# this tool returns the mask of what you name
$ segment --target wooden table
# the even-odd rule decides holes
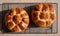
[[[60,25],[59,24],[60,22],[59,22],[60,20],[59,20],[60,16],[59,16],[60,14],[59,14],[60,12],[59,12],[60,10],[59,9],[60,9],[60,0],[38,0],[38,1],[37,0],[0,0],[0,4],[2,4],[2,3],[37,3],[38,2],[39,3],[43,2],[43,3],[57,3],[58,4],[58,33],[55,34],[0,34],[0,36],[60,36]],[[2,8],[1,6],[0,8]],[[1,9],[0,10],[1,10]]]

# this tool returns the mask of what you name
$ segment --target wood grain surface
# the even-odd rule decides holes
[[[5,3],[57,3],[58,5],[58,33],[54,34],[0,34],[0,36],[60,36],[60,0],[0,0],[0,4]]]

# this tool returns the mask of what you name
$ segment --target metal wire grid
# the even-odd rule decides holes
[[[36,26],[33,22],[31,18],[31,11],[33,7],[32,6],[38,3],[4,3],[2,7],[2,12],[3,10],[2,15],[2,24],[3,22],[2,28],[2,30],[3,28],[2,33],[15,33],[10,31],[6,28],[4,27],[6,27],[4,21],[5,14],[12,8],[15,7],[22,7],[26,10],[30,17],[30,22],[28,27],[25,31],[21,32],[18,33],[22,34],[23,32],[23,34],[27,33],[32,34],[48,34],[49,33],[50,34],[59,32],[58,31],[58,4],[56,3],[50,3],[55,6],[56,10],[56,17],[57,15],[56,20],[50,27],[46,28],[41,28]],[[16,34],[17,34],[17,33],[16,32]]]

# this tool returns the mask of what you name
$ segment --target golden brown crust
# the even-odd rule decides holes
[[[55,20],[56,16],[55,11],[53,5],[49,4],[43,4],[45,3],[41,4],[43,3],[35,5],[33,9],[32,10],[32,14],[31,12],[33,22],[38,26],[41,27],[47,27],[51,25]]]
[[[14,32],[19,32],[23,31],[24,30],[28,27],[29,23],[29,17],[26,11],[22,8],[12,8],[9,13],[5,16],[6,25],[8,29]],[[21,22],[22,22],[22,23],[21,24]],[[22,30],[22,29],[23,29],[23,30]]]

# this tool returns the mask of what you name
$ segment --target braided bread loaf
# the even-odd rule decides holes
[[[33,9],[32,10],[32,14],[31,12],[33,22],[38,26],[41,27],[48,27],[49,26],[55,21],[56,15],[53,5],[49,4],[41,4],[43,3],[35,5]]]
[[[12,31],[15,32],[20,32],[24,30],[28,27],[29,23],[29,17],[26,11],[22,8],[12,8],[8,14],[6,14],[5,19],[7,28]]]

